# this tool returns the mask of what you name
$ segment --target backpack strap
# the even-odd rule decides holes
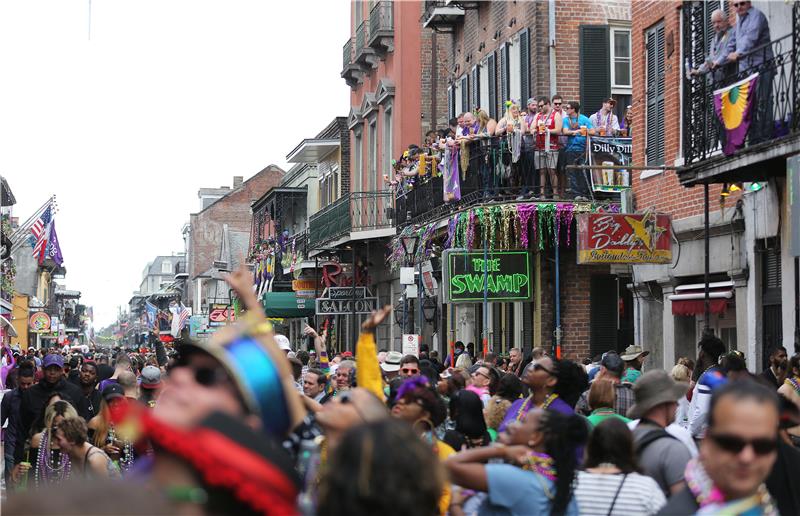
[[[649,445],[658,440],[664,438],[669,438],[677,440],[677,438],[662,428],[659,428],[648,433],[639,441],[636,444],[636,454],[640,457],[643,452]]]

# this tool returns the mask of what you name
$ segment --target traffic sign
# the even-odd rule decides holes
[[[367,297],[354,300],[347,299],[316,299],[316,315],[343,315],[355,313],[358,314],[368,314],[377,309],[378,299],[375,297]]]

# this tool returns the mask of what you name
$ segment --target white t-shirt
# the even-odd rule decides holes
[[[690,432],[675,421],[664,429],[674,437],[681,441],[688,449],[692,457],[696,457],[698,454],[698,448]],[[638,425],[640,420],[636,419],[628,423],[628,427],[632,432]]]
[[[574,492],[578,505],[581,516],[607,516],[613,503],[612,515],[628,516],[656,514],[666,503],[666,499],[659,486],[652,478],[636,473],[631,473],[626,476],[622,474],[602,474],[579,471],[577,477],[577,486]]]

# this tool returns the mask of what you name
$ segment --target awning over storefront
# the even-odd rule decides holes
[[[266,292],[262,298],[262,303],[267,317],[284,318],[288,318],[311,317],[315,315],[314,299],[303,298],[297,297],[295,292]]]
[[[669,298],[672,303],[672,315],[691,316],[704,313],[705,309],[705,284],[695,284],[683,285],[675,287],[675,294],[670,295]],[[710,313],[715,314],[725,314],[730,300],[733,299],[733,281],[724,281],[709,283]]]

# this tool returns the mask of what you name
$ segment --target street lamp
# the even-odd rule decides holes
[[[401,237],[400,238],[406,257],[406,265],[411,267],[413,271],[413,256],[416,250],[418,240],[417,236],[412,233]],[[404,308],[403,312],[404,316],[402,330],[404,334],[406,331],[406,325],[408,310],[408,303],[407,284],[404,293]]]
[[[410,259],[413,255],[415,253],[418,239],[416,235],[412,234],[410,235],[401,237],[401,242],[403,246],[406,256]]]

